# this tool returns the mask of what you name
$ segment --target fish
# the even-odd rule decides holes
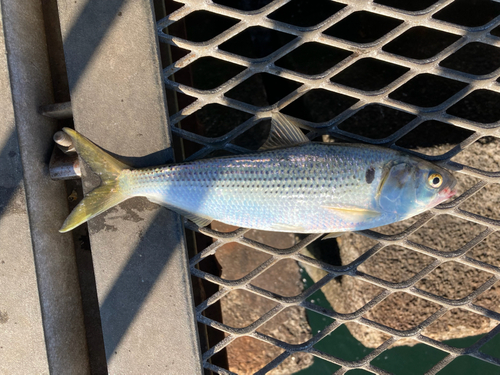
[[[61,227],[60,232],[67,232],[125,200],[139,195],[178,213],[201,227],[207,226],[214,220],[240,227],[269,231],[301,233],[330,233],[330,238],[346,232],[353,232],[386,225],[412,217],[433,207],[453,196],[456,180],[451,172],[430,162],[400,151],[373,145],[341,143],[312,143],[295,123],[286,116],[278,112],[272,116],[270,135],[262,147],[255,153],[210,158],[147,168],[135,169],[108,154],[75,130],[64,128],[64,132],[69,135],[78,154],[101,179],[101,185],[86,195],[70,214]]]

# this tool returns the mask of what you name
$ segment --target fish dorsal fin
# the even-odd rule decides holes
[[[260,150],[267,150],[282,147],[292,146],[310,142],[310,141],[295,123],[283,114],[277,112],[272,114],[270,133],[264,145],[260,147]]]

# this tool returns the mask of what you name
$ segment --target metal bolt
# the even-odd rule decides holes
[[[62,131],[59,131],[54,134],[53,139],[54,141],[62,151],[66,153],[71,152],[75,152],[75,149],[73,145],[72,140],[67,134]]]

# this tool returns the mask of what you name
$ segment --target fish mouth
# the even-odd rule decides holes
[[[449,199],[450,198],[454,196],[457,192],[457,190],[451,187],[446,187],[440,192],[439,193],[439,197],[443,200]]]
[[[431,203],[430,207],[433,207],[447,200],[452,197],[458,192],[455,188],[454,190],[454,185],[453,184],[452,186],[443,188],[437,195],[433,201]]]

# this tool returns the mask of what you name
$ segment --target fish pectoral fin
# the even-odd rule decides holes
[[[295,225],[280,223],[275,223],[271,225],[271,230],[283,232],[298,233],[304,233],[305,229],[303,227]]]
[[[325,240],[339,237],[346,233],[347,232],[332,232],[323,237],[322,240]]]
[[[270,133],[264,145],[259,148],[259,150],[267,150],[276,148],[296,145],[310,142],[309,139],[294,122],[284,115],[278,112],[272,114]]]
[[[369,218],[374,218],[379,216],[382,214],[378,211],[364,208],[356,206],[348,205],[330,204],[321,206],[328,210],[336,213],[341,216],[347,216],[353,219],[358,219],[362,217]]]
[[[199,227],[204,227],[209,225],[213,220],[213,219],[201,216],[188,212],[176,207],[169,204],[165,202],[160,199],[154,197],[148,196],[147,198],[150,202],[158,204],[167,208],[183,216],[189,220],[193,222]]]

